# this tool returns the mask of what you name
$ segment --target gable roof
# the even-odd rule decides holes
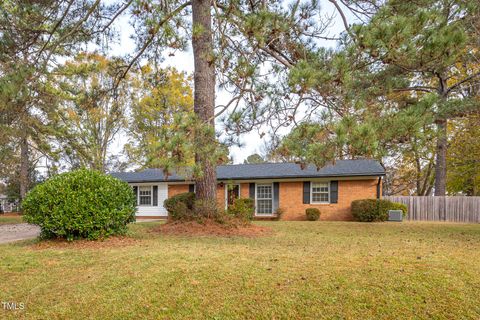
[[[244,180],[267,179],[306,178],[329,177],[380,176],[385,175],[385,169],[377,160],[361,160],[338,160],[333,164],[328,165],[318,170],[315,166],[309,164],[306,168],[302,169],[300,165],[295,163],[272,163],[250,164],[225,165],[217,166],[217,180]],[[177,182],[190,180],[184,175],[173,173],[166,178],[162,170],[158,169],[147,169],[139,172],[113,172],[111,175],[127,182],[160,182],[164,181]]]

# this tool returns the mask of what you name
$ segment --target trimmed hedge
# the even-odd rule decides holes
[[[253,220],[255,209],[254,200],[249,198],[240,198],[234,200],[234,204],[229,206],[227,210],[227,214],[231,215],[244,221],[249,221]]]
[[[404,218],[407,213],[407,209],[406,205],[382,199],[364,199],[362,200],[357,200],[353,201],[351,205],[353,218],[357,221],[366,222],[371,222],[384,221],[388,220],[388,210],[402,210]]]
[[[127,230],[127,224],[135,221],[136,199],[132,189],[127,183],[108,175],[96,171],[82,169],[58,175],[38,185],[29,192],[22,204],[25,222],[41,226],[41,236],[45,238],[65,238],[69,240],[82,238],[93,239],[103,238],[116,234],[125,234]]]
[[[306,211],[306,216],[308,221],[315,221],[319,220],[321,214],[319,209],[315,208],[307,208]]]
[[[174,220],[190,220],[194,219],[194,214],[195,194],[192,192],[185,193],[181,193],[169,198],[164,201],[164,206],[167,211],[169,215],[169,219]]]

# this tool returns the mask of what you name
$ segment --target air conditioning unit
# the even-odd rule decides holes
[[[388,213],[388,221],[401,222],[403,221],[403,211],[401,210],[389,210]]]

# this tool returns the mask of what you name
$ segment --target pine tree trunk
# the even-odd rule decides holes
[[[21,141],[20,149],[21,152],[20,157],[21,155],[20,162],[20,174],[19,178],[20,186],[20,199],[22,202],[25,197],[28,190],[29,176],[29,154],[28,141],[26,137],[23,137]]]
[[[215,143],[214,118],[215,88],[215,73],[213,57],[213,45],[211,21],[211,0],[193,0],[192,5],[192,11],[193,33],[192,42],[194,57],[194,111],[203,124],[209,126],[213,129],[200,132],[195,138],[197,147],[195,159],[196,164],[201,168],[203,174],[196,179],[196,198],[202,200],[210,200],[215,201],[216,197],[216,170],[215,163],[210,159],[209,154],[201,150],[202,146],[210,146]]]
[[[437,126],[436,158],[435,169],[435,189],[434,196],[446,196],[446,163],[447,141],[447,118],[437,118],[436,122]],[[441,74],[437,74],[438,80],[438,88],[437,90],[441,101],[440,105],[442,105],[446,102],[447,98],[447,82]]]
[[[435,176],[435,196],[446,196],[446,163],[447,141],[447,120],[437,120],[437,136],[436,153]]]

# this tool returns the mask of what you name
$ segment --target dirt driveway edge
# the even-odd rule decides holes
[[[34,225],[25,223],[19,224],[10,224],[0,225],[0,244],[12,242],[22,240],[30,239],[38,237],[40,234],[40,228]]]

